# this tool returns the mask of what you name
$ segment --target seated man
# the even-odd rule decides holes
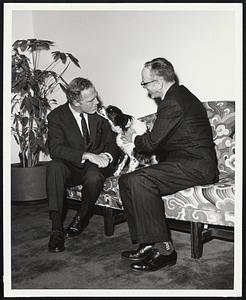
[[[210,124],[205,109],[200,101],[185,87],[177,83],[174,69],[171,63],[163,58],[157,58],[144,64],[141,86],[148,91],[148,95],[158,103],[157,118],[151,132],[136,136],[133,130],[128,130],[125,136],[125,141],[133,141],[138,152],[158,152],[158,163],[149,167],[139,169],[131,173],[122,175],[119,180],[120,194],[128,224],[132,242],[141,244],[136,250],[125,251],[121,254],[122,258],[132,261],[131,269],[135,271],[154,271],[166,266],[176,264],[177,254],[171,241],[165,218],[164,204],[161,197],[197,185],[212,184],[218,180],[217,162]]]
[[[75,78],[69,83],[66,93],[68,102],[54,109],[48,116],[48,142],[50,154],[52,160],[47,169],[47,192],[50,216],[52,223],[52,230],[48,246],[49,252],[59,252],[64,250],[64,237],[71,237],[80,234],[88,224],[89,220],[93,213],[93,207],[103,187],[106,177],[112,175],[114,170],[114,164],[117,160],[119,149],[116,144],[116,138],[109,125],[108,121],[97,114],[98,96],[97,92],[93,85],[89,80],[82,78]],[[62,220],[62,215],[65,190],[66,186],[75,186],[80,184],[83,185],[81,205],[72,222],[64,234]]]

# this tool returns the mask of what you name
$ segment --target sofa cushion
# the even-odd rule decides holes
[[[106,179],[103,190],[100,195],[96,203],[96,205],[104,206],[109,207],[116,209],[123,209],[119,194],[118,181],[119,176],[111,176]],[[78,186],[68,188],[67,191],[67,198],[75,200],[81,201],[82,191],[83,186],[82,185],[78,185]]]
[[[233,177],[228,177],[214,184],[201,186],[197,186],[180,191],[174,194],[163,197],[165,208],[166,217],[186,221],[191,221],[219,225],[230,226],[234,226],[234,200],[235,186]],[[119,194],[118,181],[118,177],[113,176],[106,179],[104,186],[104,188],[99,197],[96,203],[97,205],[109,207],[116,209],[123,209]],[[81,195],[82,185],[68,189],[68,198],[81,201]]]
[[[234,226],[234,213],[235,191],[234,179],[231,177],[227,177],[214,184],[201,186],[197,186],[180,191],[174,194],[163,197],[165,208],[166,217],[186,221],[200,222],[203,223],[226,226]]]

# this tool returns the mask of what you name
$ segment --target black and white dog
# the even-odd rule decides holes
[[[114,175],[116,176],[120,175],[121,172],[126,164],[128,157],[130,158],[129,166],[127,172],[131,172],[135,170],[139,166],[139,162],[134,155],[134,150],[135,145],[131,142],[127,143],[123,143],[122,139],[122,135],[130,128],[134,129],[137,135],[141,135],[145,133],[148,129],[145,122],[136,119],[132,116],[125,114],[118,108],[111,105],[106,108],[102,106],[98,108],[98,114],[102,116],[107,119],[113,131],[117,133],[117,137],[116,140],[117,144],[122,150],[125,154],[123,160],[119,165]]]

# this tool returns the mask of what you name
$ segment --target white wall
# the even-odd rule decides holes
[[[165,57],[173,63],[181,84],[185,85],[203,101],[214,100],[236,100],[235,81],[235,62],[236,58],[235,41],[235,20],[234,13],[230,11],[35,11],[31,12],[21,11],[13,14],[13,40],[19,38],[31,38],[34,34],[36,38],[52,40],[56,42],[55,50],[59,50],[71,53],[79,59],[81,68],[71,67],[64,77],[68,81],[77,76],[87,77],[94,83],[104,103],[117,105],[124,111],[137,117],[148,114],[156,110],[154,103],[146,97],[146,93],[140,85],[141,78],[140,74],[144,62],[158,56]],[[67,100],[60,91],[56,96],[59,103],[63,103]],[[27,31],[27,27],[32,23],[33,31]],[[14,162],[15,152],[11,158]]]

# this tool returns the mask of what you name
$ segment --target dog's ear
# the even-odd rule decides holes
[[[125,113],[124,117],[125,121],[126,119],[128,123],[129,120],[131,120],[131,122],[133,117],[129,115],[126,115]]]
[[[122,122],[121,120],[122,124],[121,127],[124,132],[127,131],[127,127],[126,127],[130,120],[131,123],[132,119],[132,116],[128,115],[122,115]]]
[[[115,114],[113,117],[114,121],[113,122],[115,126],[118,126],[122,128],[124,125],[124,116],[122,115]]]
[[[124,126],[126,126],[129,121],[132,121],[133,117],[129,115],[124,115]]]

